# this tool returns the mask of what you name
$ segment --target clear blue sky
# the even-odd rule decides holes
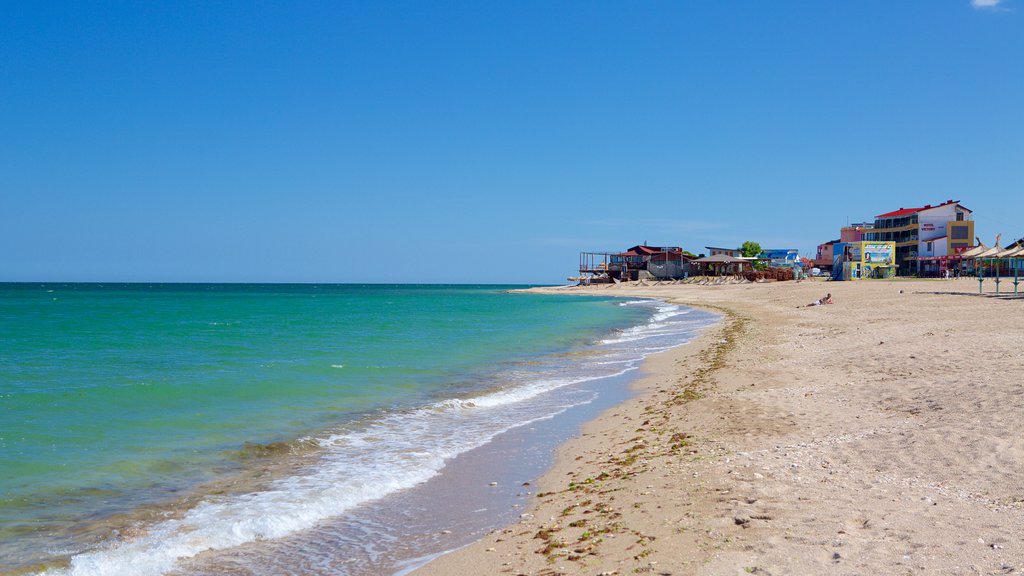
[[[749,1],[591,2],[3,2],[0,6],[0,281],[560,282],[575,269],[579,250],[621,249],[637,243],[679,245],[698,253],[707,245],[737,246],[745,240],[812,253],[818,243],[837,237],[839,226],[897,208],[958,199],[975,211],[976,230],[988,244],[997,232],[1012,240],[1024,233],[1024,0]]]

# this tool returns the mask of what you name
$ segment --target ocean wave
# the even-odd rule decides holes
[[[594,396],[580,396],[574,401],[552,406],[542,414],[532,416],[521,410],[502,418],[482,414],[463,424],[461,434],[450,433],[459,413],[450,409],[442,414],[423,409],[407,414],[390,415],[362,430],[320,439],[319,443],[327,449],[320,462],[305,473],[278,480],[265,490],[218,500],[205,500],[179,518],[157,523],[136,539],[73,557],[69,568],[45,571],[44,576],[112,576],[116,575],[157,576],[175,569],[179,561],[209,550],[221,550],[261,540],[281,538],[312,527],[322,520],[340,515],[356,506],[420,484],[437,475],[448,460],[491,441],[495,436],[513,428],[552,418],[575,405],[592,400]],[[491,408],[504,405],[496,401]]]
[[[508,430],[554,417],[575,406],[593,401],[597,394],[579,384],[622,375],[637,369],[642,358],[687,342],[700,327],[711,324],[715,317],[707,313],[683,319],[691,310],[655,300],[637,300],[620,304],[650,307],[650,314],[642,324],[622,330],[617,336],[593,343],[594,357],[583,360],[553,354],[542,367],[505,372],[498,376],[503,385],[476,395],[438,400],[420,408],[377,415],[340,430],[311,438],[322,450],[316,463],[301,472],[272,482],[265,490],[232,496],[211,496],[182,515],[150,526],[141,536],[72,557],[68,568],[47,570],[44,576],[103,576],[119,574],[157,576],[174,570],[180,561],[208,550],[221,550],[261,540],[281,538],[312,527],[328,518],[340,516],[354,507],[420,484],[439,474],[449,460],[485,444]]]

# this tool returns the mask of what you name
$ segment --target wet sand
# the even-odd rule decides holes
[[[414,573],[418,576],[458,574],[919,574],[1006,574],[1024,570],[1024,383],[1024,301],[978,297],[976,279],[745,284],[724,286],[677,285],[556,288],[559,293],[647,296],[724,311],[728,317],[694,343],[648,358],[638,396],[607,411],[560,448],[555,466],[539,481],[533,502],[517,523],[490,533],[479,542],[442,556]],[[803,307],[831,291],[835,305]]]

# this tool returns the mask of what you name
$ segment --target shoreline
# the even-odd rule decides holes
[[[1012,480],[1024,464],[1024,426],[1019,420],[1024,394],[1018,381],[1024,362],[1019,350],[1018,302],[962,297],[977,290],[971,278],[953,281],[912,280],[746,284],[707,287],[690,285],[544,288],[533,291],[659,298],[675,304],[731,311],[731,315],[688,344],[646,359],[637,395],[586,424],[582,433],[559,448],[554,466],[538,482],[538,495],[520,522],[494,531],[482,540],[441,556],[411,574],[418,576],[470,573],[505,574],[696,574],[877,573],[1002,573],[1023,568],[1024,490]],[[829,290],[837,304],[806,308]],[[983,354],[967,353],[984,343]]]
[[[670,348],[647,356],[639,366],[622,373],[609,375],[578,386],[597,392],[594,399],[555,416],[541,425],[527,425],[507,431],[487,444],[450,461],[440,476],[430,482],[458,484],[471,491],[502,474],[495,473],[506,466],[515,469],[515,502],[504,516],[510,521],[518,515],[520,520],[533,516],[529,511],[534,494],[545,491],[542,481],[559,462],[560,454],[592,424],[605,414],[618,408],[645,393],[639,384],[646,378],[646,367],[652,358],[678,353],[682,349],[691,350],[723,323],[720,318],[702,326],[696,335]],[[410,558],[394,576],[417,574],[436,559],[471,546],[497,529],[493,523],[478,531],[475,537],[447,550],[439,550],[418,558]],[[519,289],[513,292],[562,294],[547,287]],[[509,503],[492,496],[488,508]],[[534,456],[525,460],[520,452],[525,445]],[[491,483],[491,491],[500,490],[504,482]],[[663,298],[642,297],[657,303],[667,304]],[[620,305],[635,297],[619,295]],[[711,314],[721,315],[721,310],[711,310]],[[460,531],[442,530],[443,535]],[[442,509],[451,507],[451,503],[442,505]],[[466,478],[476,478],[467,483]]]
[[[518,523],[494,530],[482,540],[438,555],[428,563],[406,574],[413,576],[430,576],[473,572],[483,574],[513,573],[525,569],[539,570],[554,569],[550,574],[561,573],[563,566],[552,566],[552,559],[563,556],[568,560],[583,555],[594,556],[597,547],[605,547],[613,532],[618,535],[628,534],[620,524],[624,510],[618,510],[610,503],[594,503],[594,498],[578,498],[570,496],[622,490],[621,486],[608,489],[609,481],[628,482],[645,463],[634,444],[621,453],[610,450],[603,470],[588,473],[587,466],[580,466],[581,452],[600,459],[608,443],[630,443],[639,430],[619,426],[622,421],[652,427],[648,422],[657,415],[657,404],[668,402],[680,406],[701,395],[712,369],[689,381],[681,390],[673,390],[673,383],[667,380],[675,366],[682,364],[696,368],[703,362],[719,363],[722,354],[734,345],[745,321],[726,308],[705,303],[675,301],[671,298],[635,293],[628,290],[615,294],[604,294],[590,290],[576,293],[583,296],[615,296],[649,298],[705,310],[723,316],[718,322],[707,327],[693,341],[645,358],[637,377],[630,385],[631,395],[583,424],[579,432],[555,450],[554,464],[536,480],[537,498],[526,510]],[[680,430],[662,427],[658,432],[670,452],[689,451],[692,436]],[[583,516],[602,517],[603,524],[588,519],[559,522],[569,516],[568,510],[578,511]],[[523,292],[565,294],[566,288],[528,288]],[[523,546],[523,536],[533,539],[534,546]],[[583,543],[579,546],[559,546],[559,538],[568,544]],[[602,449],[594,450],[595,438],[602,444]],[[633,535],[644,541],[644,535],[634,530]],[[612,556],[624,550],[613,546]],[[589,467],[594,469],[595,461],[588,461]],[[513,554],[510,542],[517,542]],[[616,574],[616,567],[604,571]]]
[[[245,557],[272,556],[274,561],[297,557],[293,550],[315,550],[316,559],[328,559],[343,573],[386,573],[390,566],[376,562],[416,557],[403,555],[423,545],[428,552],[464,544],[482,536],[489,528],[514,519],[534,488],[520,488],[522,480],[534,481],[550,464],[552,451],[594,415],[632,393],[629,383],[636,379],[638,364],[649,351],[676,344],[678,335],[689,333],[687,340],[692,339],[698,327],[715,319],[696,311],[683,321],[668,320],[672,328],[655,330],[661,334],[641,345],[633,341],[636,329],[650,330],[650,318],[623,328],[626,343],[601,341],[591,346],[610,345],[609,362],[588,362],[601,376],[580,375],[579,365],[593,353],[581,353],[575,346],[530,360],[522,359],[524,374],[551,378],[563,373],[576,383],[549,382],[562,392],[525,390],[538,397],[524,413],[526,423],[500,434],[499,448],[488,450],[473,449],[450,462],[438,476],[372,505],[353,508],[353,519],[321,520],[315,529],[263,541],[243,542],[235,548],[211,548],[194,555],[176,558],[176,573],[231,573],[230,564],[245,564]],[[95,532],[126,534],[125,546],[110,549],[115,553],[142,554],[150,552],[135,548],[135,542],[157,542],[150,534],[177,533],[164,520],[179,524],[189,520],[195,506],[207,494],[217,494],[217,504],[232,505],[238,498],[237,494],[268,493],[277,481],[299,476],[294,472],[312,469],[313,462],[290,458],[290,443],[251,446],[256,457],[246,483],[235,477],[174,502],[193,502],[192,506],[171,506],[177,514],[155,518],[165,505],[97,522]],[[379,547],[361,547],[346,535],[370,528],[385,540],[395,542],[394,555],[381,553]],[[42,569],[68,569],[68,562],[64,560],[15,568],[33,573]],[[665,306],[658,301],[629,303],[656,310],[659,321],[665,322]],[[435,515],[412,516],[408,510],[429,510],[432,501],[442,503]],[[488,393],[500,397],[504,388],[496,387],[471,397],[489,399]],[[560,424],[534,428],[531,422],[553,418]],[[516,451],[522,452],[515,463],[503,462]],[[628,364],[618,375],[618,369],[600,364]],[[549,408],[555,411],[546,417],[535,408]],[[97,561],[124,561],[96,554]],[[311,460],[319,460],[322,451],[309,452]],[[272,463],[282,474],[273,474],[269,467]],[[563,410],[580,415],[562,417]],[[451,472],[461,465],[462,475]],[[253,489],[257,481],[264,490]],[[273,462],[265,462],[263,457],[273,457]],[[487,521],[480,518],[499,515]]]
[[[528,505],[534,491],[533,481],[552,465],[552,453],[582,426],[607,408],[616,405],[635,394],[632,384],[637,378],[638,365],[617,373],[589,378],[545,392],[541,395],[593,395],[592,399],[566,406],[561,410],[502,432],[482,445],[460,454],[447,462],[437,475],[423,482],[356,509],[343,517],[321,521],[315,531],[295,534],[271,543],[270,556],[285,558],[287,550],[302,551],[315,550],[318,557],[331,558],[320,568],[347,574],[408,573],[422,565],[425,560],[445,554],[444,547],[454,545],[456,549],[482,537],[496,525],[513,520]],[[231,573],[230,564],[251,555],[265,553],[248,544],[234,549],[201,554],[192,561],[184,561],[175,573]],[[353,548],[346,541],[334,541],[328,536],[336,527],[353,523],[367,531],[380,530],[379,536],[391,544],[368,555],[362,544]],[[646,299],[653,308],[662,299]],[[647,326],[636,323],[631,329]]]

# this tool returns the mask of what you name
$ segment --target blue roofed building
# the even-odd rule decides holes
[[[758,257],[759,260],[769,261],[770,265],[774,267],[790,267],[797,263],[799,253],[797,249],[764,249]]]

